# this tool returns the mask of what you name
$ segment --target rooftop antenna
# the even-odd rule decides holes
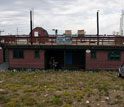
[[[17,37],[18,35],[18,26],[17,28]]]
[[[0,36],[3,31],[4,33],[4,30],[0,30]]]

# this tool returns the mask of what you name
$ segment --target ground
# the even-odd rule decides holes
[[[30,106],[35,107],[98,107],[124,107],[124,101],[123,103],[124,97],[124,78],[118,78],[117,76],[117,72],[102,71],[98,72],[75,71],[24,71],[18,72],[4,71],[0,71],[0,106],[3,107],[26,107]]]

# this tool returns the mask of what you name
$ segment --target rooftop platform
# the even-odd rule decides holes
[[[0,36],[0,45],[3,46],[25,46],[23,45],[28,46],[32,45],[35,46],[112,46],[117,47],[119,46],[124,47],[124,37],[120,36],[116,37],[112,36],[105,37],[107,36],[98,36],[100,37],[95,36],[91,36],[75,37],[71,37],[71,40],[70,40],[65,43],[63,42],[63,44],[59,44],[57,41],[57,37],[53,36],[49,36],[48,38],[48,36],[38,37],[32,37],[32,38],[27,35],[22,35],[18,36],[14,35],[16,36]],[[63,39],[62,39],[62,41],[66,41]]]

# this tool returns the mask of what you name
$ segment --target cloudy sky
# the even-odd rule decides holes
[[[30,9],[34,9],[34,27],[42,27],[47,30],[49,34],[53,33],[52,29],[58,29],[60,34],[64,33],[64,29],[69,29],[73,31],[73,34],[77,33],[78,28],[79,29],[83,29],[85,30],[87,34],[96,34],[96,14],[97,10],[100,10],[99,15],[100,13],[100,34],[112,34],[113,31],[119,31],[120,21],[121,12],[123,5],[123,0],[0,0],[0,30],[4,30],[5,32],[1,34],[17,34],[17,27],[18,29],[18,33],[21,34],[28,34],[30,30],[29,15],[29,13]]]

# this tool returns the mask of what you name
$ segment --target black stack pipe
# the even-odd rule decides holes
[[[97,45],[99,45],[99,11],[97,11]]]
[[[31,34],[30,32],[31,40],[31,46],[33,42],[32,41],[32,11],[30,11],[30,30]]]

